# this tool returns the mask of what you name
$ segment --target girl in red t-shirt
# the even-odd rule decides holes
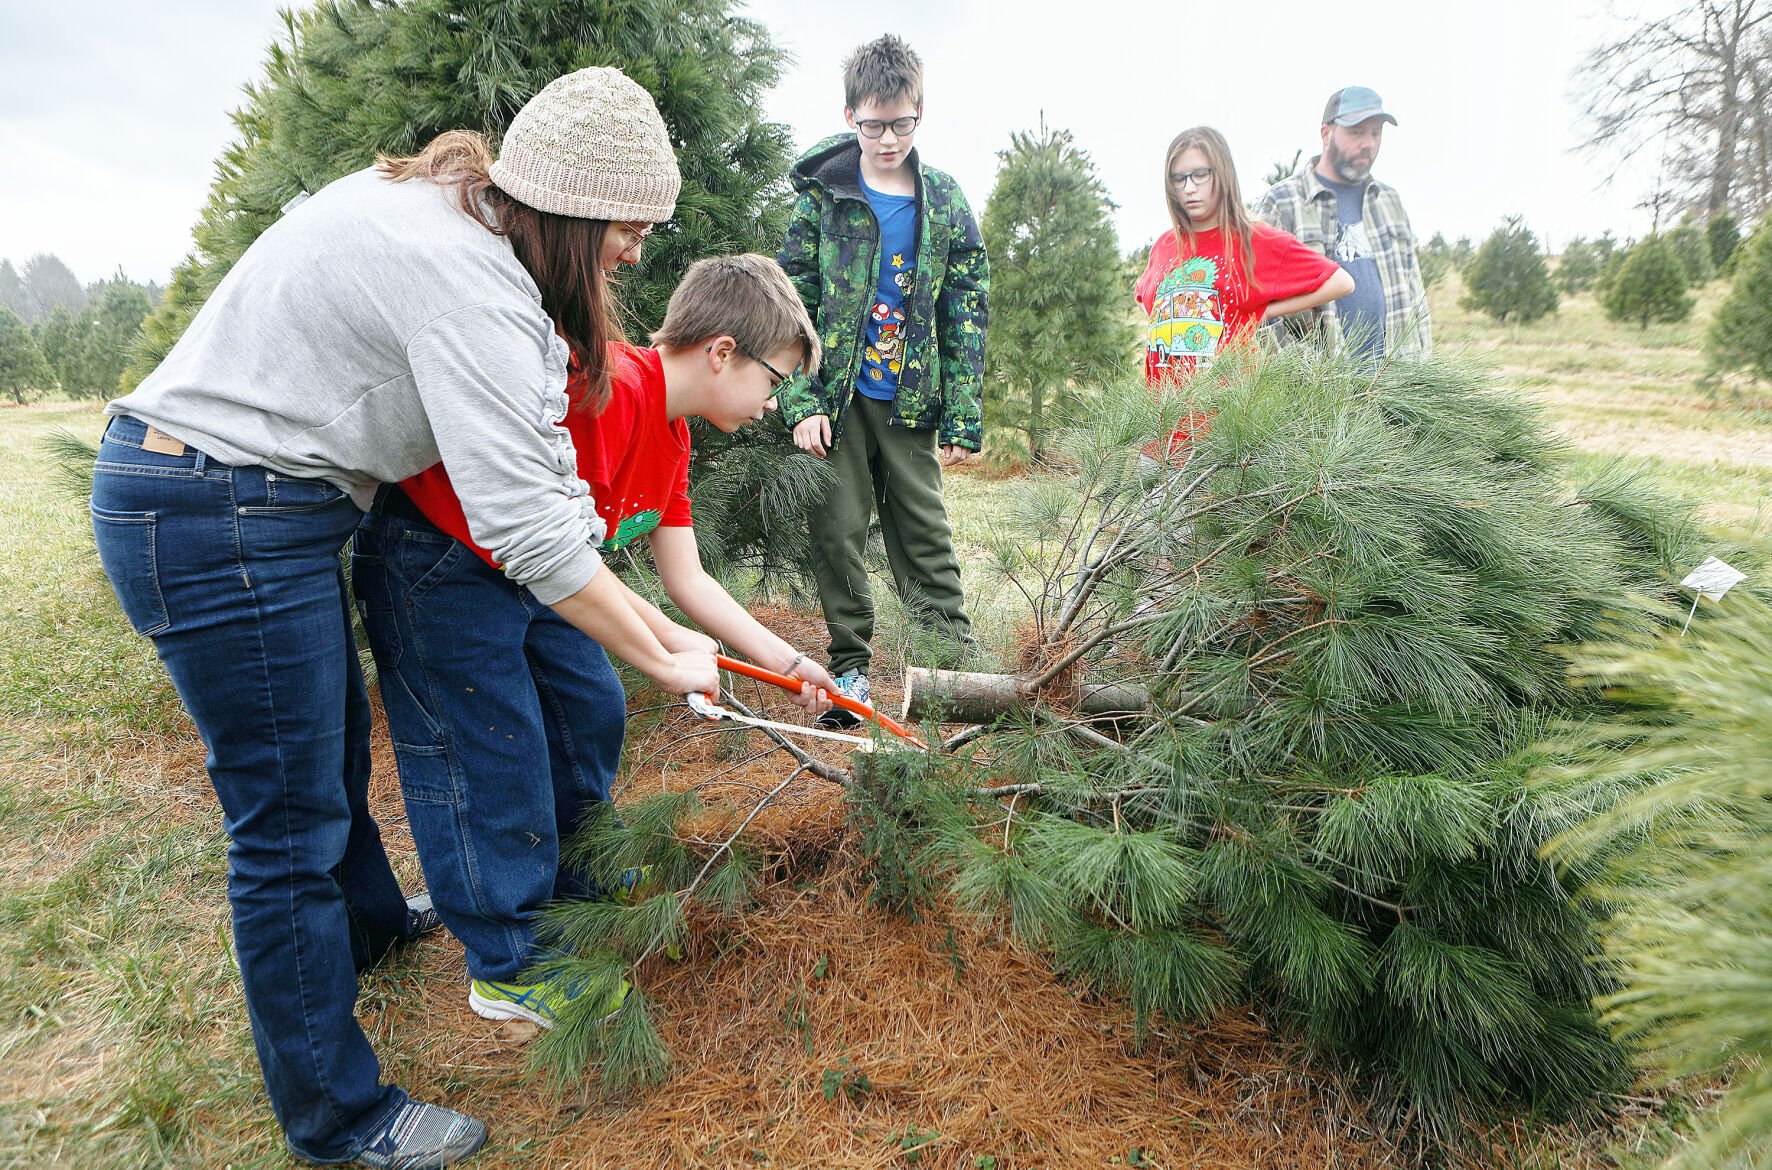
[[[1174,227],[1156,241],[1134,295],[1150,317],[1146,338],[1146,373],[1151,386],[1183,382],[1205,370],[1223,347],[1247,340],[1262,321],[1312,308],[1353,292],[1354,280],[1334,262],[1308,249],[1289,233],[1249,220],[1227,143],[1219,132],[1206,126],[1183,131],[1170,143],[1163,163],[1166,201]]]

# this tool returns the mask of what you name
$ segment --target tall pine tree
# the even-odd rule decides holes
[[[84,357],[79,324],[65,306],[57,305],[46,319],[35,326],[33,332],[41,353],[51,369],[54,379],[66,394],[79,397],[84,386],[82,367]]]
[[[785,230],[789,140],[785,127],[762,119],[763,97],[786,61],[761,24],[736,15],[723,0],[333,0],[287,15],[287,39],[271,48],[263,77],[248,87],[246,103],[233,117],[240,136],[220,157],[208,202],[194,230],[195,249],[179,267],[159,309],[149,320],[125,382],[136,383],[164,357],[218,281],[291,199],[374,162],[377,153],[411,154],[444,129],[477,129],[495,142],[523,102],[552,79],[588,65],[617,66],[654,96],[676,148],[683,184],[675,215],[652,235],[640,265],[623,270],[618,285],[629,334],[639,340],[660,322],[670,291],[688,264],[702,256],[747,251],[774,253]],[[732,437],[698,425],[691,488],[709,563],[806,570],[805,517],[822,471],[766,427],[748,428]]]
[[[1037,133],[1015,132],[1009,148],[999,152],[998,177],[983,214],[982,231],[989,250],[992,280],[991,344],[987,350],[987,379],[993,426],[1019,433],[1019,447],[1034,461],[1044,454],[1051,429],[1075,408],[1079,387],[1099,378],[1125,359],[1132,346],[1127,292],[1110,215],[1113,207],[1087,153],[1076,147],[1070,131],[1042,129]]]
[[[76,323],[79,350],[77,386],[64,383],[64,388],[71,394],[111,397],[119,393],[123,374],[142,323],[153,308],[147,289],[118,275],[97,288]]]

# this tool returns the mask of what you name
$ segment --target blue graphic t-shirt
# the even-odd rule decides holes
[[[1326,254],[1349,273],[1357,283],[1355,291],[1335,303],[1335,311],[1353,353],[1358,357],[1375,359],[1382,357],[1385,302],[1375,247],[1363,222],[1363,204],[1367,183],[1347,185],[1324,179],[1323,183],[1336,197],[1338,232]]]
[[[874,302],[868,322],[865,348],[857,382],[857,391],[871,398],[886,401],[895,399],[904,351],[906,320],[905,306],[914,278],[917,211],[915,197],[893,195],[873,190],[863,179],[861,185],[880,226],[880,265]]]

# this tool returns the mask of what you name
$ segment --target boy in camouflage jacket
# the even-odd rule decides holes
[[[981,446],[981,392],[988,284],[985,249],[967,200],[950,175],[922,166],[911,143],[922,114],[921,64],[905,43],[888,35],[860,48],[845,64],[845,120],[857,133],[828,137],[797,161],[791,177],[800,194],[779,259],[815,322],[826,350],[821,379],[796,376],[779,394],[778,405],[798,447],[831,462],[836,474],[813,528],[818,591],[830,634],[830,669],[843,691],[866,702],[873,610],[863,555],[872,509],[877,503],[891,572],[910,613],[964,645],[972,643],[942,491],[942,468],[967,460]],[[822,720],[829,725],[854,719],[836,708]]]

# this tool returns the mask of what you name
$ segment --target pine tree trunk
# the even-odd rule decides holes
[[[909,667],[905,676],[904,718],[915,722],[932,717],[944,722],[986,725],[1030,711],[1032,697],[1023,678],[1013,675],[937,670]],[[1076,691],[1074,710],[1078,715],[1097,716],[1140,713],[1149,707],[1150,697],[1146,689],[1130,684],[1110,683],[1106,684],[1085,684]],[[1047,692],[1041,695],[1042,705],[1052,705],[1053,693]]]

